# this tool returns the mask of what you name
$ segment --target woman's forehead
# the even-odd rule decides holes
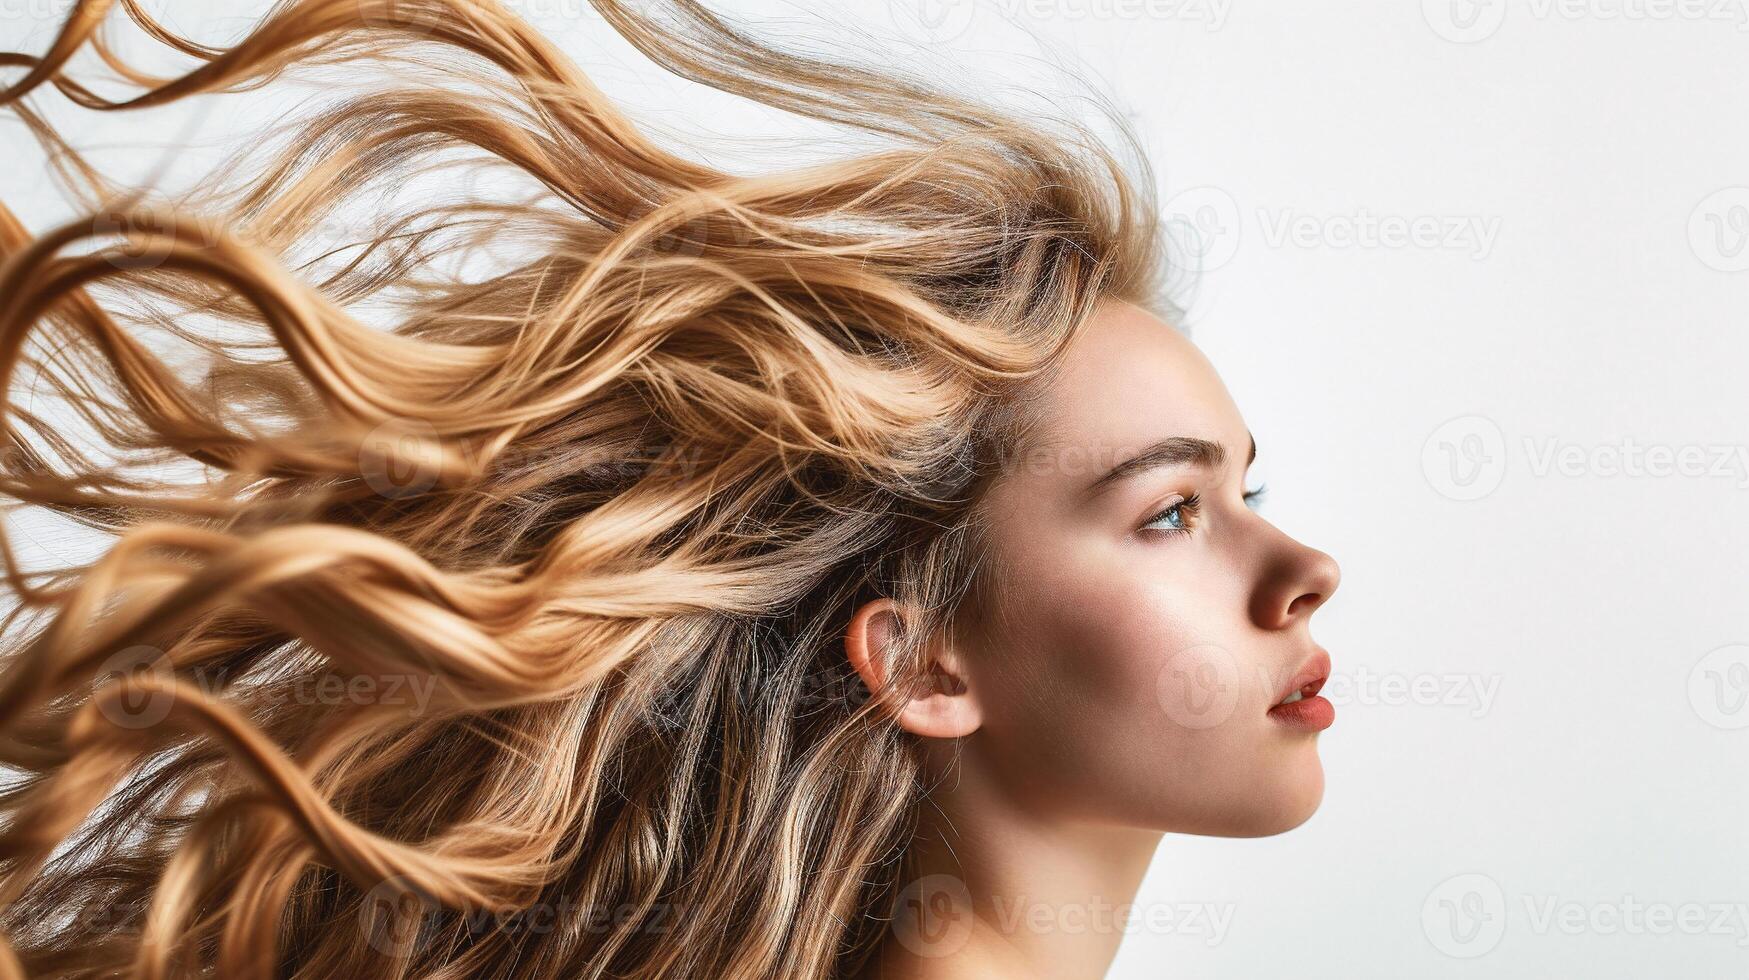
[[[1153,314],[1127,302],[1113,301],[1102,304],[1065,352],[1054,382],[1041,394],[1038,443],[1056,445],[1142,445],[1172,434],[1220,440],[1245,433],[1244,423],[1212,364],[1187,337]]]

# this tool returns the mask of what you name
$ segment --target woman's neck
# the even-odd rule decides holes
[[[930,793],[902,877],[900,901],[874,976],[887,980],[932,980],[979,976],[1038,977],[1096,980],[1105,974],[1123,937],[1133,899],[1162,836],[1161,832],[1042,816],[1036,802],[1023,806],[993,790],[995,785],[959,767],[952,786]]]

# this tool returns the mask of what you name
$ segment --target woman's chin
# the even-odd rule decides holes
[[[1300,826],[1309,820],[1321,805],[1324,789],[1324,772],[1314,752],[1309,764],[1299,768],[1287,782],[1280,786],[1267,805],[1257,808],[1258,819],[1251,833],[1236,836],[1261,837],[1284,833]]]
[[[1309,765],[1302,765],[1244,799],[1234,801],[1235,805],[1204,813],[1187,821],[1182,814],[1166,828],[1167,832],[1219,837],[1250,838],[1273,836],[1293,830],[1308,821],[1321,805],[1324,788],[1324,773],[1314,754]]]

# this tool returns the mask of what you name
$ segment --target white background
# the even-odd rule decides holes
[[[1292,834],[1248,841],[1169,837],[1137,899],[1147,922],[1126,940],[1112,978],[1742,977],[1749,974],[1749,645],[1749,569],[1749,401],[1741,375],[1749,360],[1749,12],[1737,1],[1598,0],[1594,3],[1355,0],[1346,3],[1005,0],[810,4],[716,0],[715,10],[767,19],[776,39],[813,37],[823,23],[863,23],[873,39],[910,38],[905,60],[938,58],[1023,81],[1048,51],[1117,96],[1147,141],[1170,219],[1208,254],[1189,308],[1192,334],[1220,369],[1261,445],[1256,477],[1271,486],[1265,514],[1341,562],[1344,584],[1313,625],[1336,662],[1337,724],[1321,737],[1329,784],[1321,812]],[[691,134],[785,132],[782,119],[658,75],[603,30],[582,0],[525,0],[516,4],[645,119]],[[207,149],[170,158],[141,147],[192,144],[216,149],[243,124],[275,119],[273,95],[125,117],[66,112],[52,96],[38,102],[117,174],[200,163]],[[36,229],[59,217],[21,128],[6,120],[4,200]],[[205,41],[232,40],[262,4],[154,2],[169,23]],[[65,6],[56,0],[0,0],[7,49],[41,50]],[[1213,906],[1228,924],[1217,937],[1206,917],[1161,924],[1187,906]]]

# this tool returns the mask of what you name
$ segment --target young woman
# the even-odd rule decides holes
[[[1315,736],[1332,714],[1317,691],[1330,666],[1307,624],[1339,580],[1331,558],[1284,535],[1249,507],[1252,437],[1209,363],[1174,327],[1150,173],[1074,123],[1026,120],[907,76],[778,51],[686,0],[646,11],[595,0],[606,22],[664,68],[711,86],[860,133],[873,145],[822,163],[745,176],[659,149],[531,27],[488,0],[285,0],[235,47],[212,49],[167,31],[131,0],[124,14],[196,64],[182,76],[155,79],[131,67],[95,34],[112,3],[80,0],[46,52],[13,54],[3,96],[97,217],[33,236],[0,209],[0,373],[8,379],[3,490],[116,537],[95,562],[28,570],[8,546],[0,757],[12,774],[0,796],[0,975],[73,977],[1099,977],[1123,933],[1095,919],[1131,900],[1161,834],[1274,835],[1306,821],[1323,793]],[[255,87],[311,66],[367,61],[393,67],[392,83],[330,106],[203,196],[160,201],[109,184],[31,108],[40,97],[112,111]],[[457,153],[505,163],[540,192],[527,201],[443,200],[389,214],[381,232],[328,252],[308,247],[325,220]],[[139,92],[114,101],[68,74],[78,51],[97,52]],[[36,373],[65,410],[14,391]],[[173,340],[206,355],[192,372],[165,353]]]

